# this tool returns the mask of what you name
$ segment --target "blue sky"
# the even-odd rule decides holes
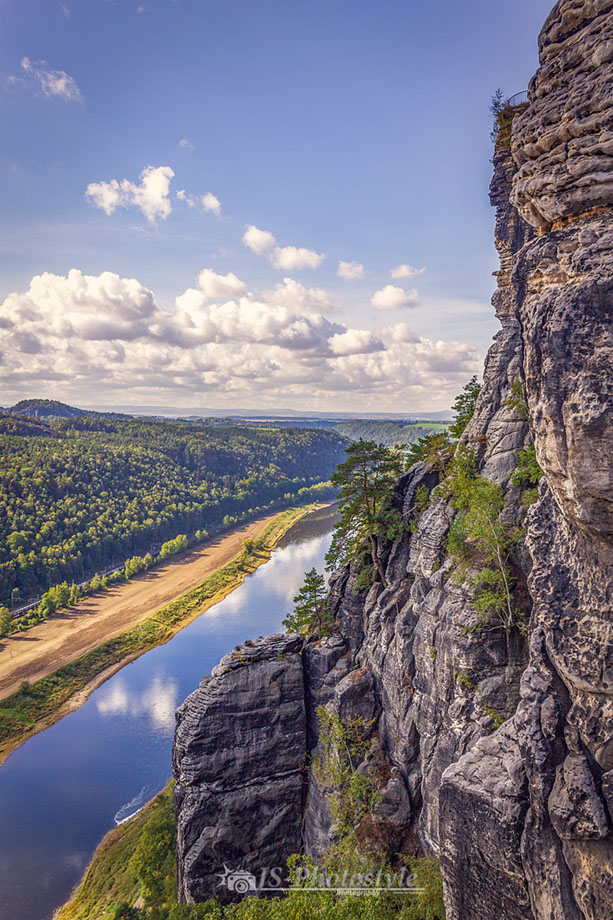
[[[493,216],[487,193],[491,170],[489,98],[499,85],[509,95],[525,89],[537,65],[537,36],[552,0],[442,0],[438,3],[348,0],[219,0],[4,0],[0,9],[0,195],[0,340],[3,405],[23,396],[49,396],[84,405],[112,404],[357,410],[407,412],[444,409],[481,361],[497,326],[489,303],[497,261],[492,242]],[[389,274],[403,264],[424,272]],[[248,226],[270,234],[245,237]]]

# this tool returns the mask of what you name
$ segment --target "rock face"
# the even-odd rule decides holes
[[[214,894],[222,899],[228,891],[219,884],[224,867],[259,873],[263,867],[284,867],[288,857],[300,849],[304,758],[306,747],[306,721],[301,638],[294,636],[273,635],[236,648],[214,668],[211,678],[205,679],[178,710],[173,759],[177,821],[179,895],[188,903],[202,901]]]
[[[254,871],[301,849],[316,857],[336,839],[329,801],[313,771],[303,771],[305,755],[318,756],[317,708],[323,705],[343,719],[359,716],[369,727],[369,748],[357,769],[377,778],[379,803],[357,829],[358,839],[393,854],[426,849],[440,857],[449,920],[608,920],[613,917],[613,418],[611,317],[613,305],[613,0],[560,0],[547,19],[540,37],[540,68],[530,84],[528,103],[513,114],[510,151],[502,140],[496,145],[492,189],[500,267],[493,303],[502,326],[486,359],[483,390],[463,440],[475,450],[481,475],[501,485],[505,495],[504,520],[526,534],[514,553],[515,604],[530,616],[527,630],[470,632],[475,619],[470,586],[453,580],[444,542],[454,513],[440,493],[421,514],[414,509],[418,487],[435,488],[439,475],[422,462],[398,480],[394,498],[410,528],[403,537],[380,549],[387,588],[376,578],[369,591],[357,590],[355,569],[340,571],[331,579],[330,598],[339,634],[317,643],[277,636],[234,650],[179,710],[174,756],[181,895],[187,900],[201,900],[216,889],[214,874],[225,861]],[[533,441],[543,474],[538,499],[527,511],[510,479],[520,450]],[[523,386],[527,408],[517,406],[517,385]]]

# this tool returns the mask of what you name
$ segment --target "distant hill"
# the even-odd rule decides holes
[[[97,415],[101,414],[93,411],[87,411],[70,406],[57,400],[41,399],[25,399],[17,403],[7,411],[11,414],[16,414],[36,418],[49,420],[63,418],[82,417],[90,415]]]

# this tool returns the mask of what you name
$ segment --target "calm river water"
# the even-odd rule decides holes
[[[86,704],[16,750],[0,769],[0,920],[49,920],[56,908],[68,898],[105,832],[133,813],[162,788],[169,776],[175,709],[223,655],[245,639],[281,630],[281,621],[292,606],[292,599],[302,583],[304,572],[315,565],[321,572],[336,518],[336,509],[325,509],[300,520],[283,539],[269,560],[223,601],[208,610],[165,645],[155,648],[118,672],[91,695]]]

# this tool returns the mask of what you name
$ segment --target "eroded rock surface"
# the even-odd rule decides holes
[[[420,462],[396,484],[394,499],[409,527],[401,538],[380,548],[386,587],[376,578],[369,590],[357,589],[355,567],[334,574],[329,596],[339,633],[319,642],[275,636],[238,648],[179,709],[174,756],[181,896],[197,901],[216,891],[218,865],[231,862],[254,871],[299,849],[317,857],[336,839],[330,804],[313,771],[303,771],[305,757],[318,757],[317,707],[369,724],[367,752],[356,768],[376,778],[380,802],[358,828],[358,839],[382,847],[389,858],[422,849],[440,856],[449,920],[609,920],[613,917],[613,453],[613,378],[611,330],[613,279],[613,0],[560,0],[548,17],[540,38],[540,67],[529,88],[529,103],[513,117],[510,151],[502,141],[496,147],[491,191],[500,264],[493,304],[502,326],[486,359],[483,390],[463,440],[474,449],[480,474],[502,486],[505,496],[504,520],[525,532],[514,555],[515,604],[527,613],[527,629],[471,631],[475,618],[470,585],[453,578],[445,542],[454,511],[439,492],[422,513],[414,508],[419,487],[436,488],[439,473]],[[511,478],[520,451],[533,440],[544,475],[537,500],[527,511]],[[518,384],[525,394],[526,410],[517,405]]]

